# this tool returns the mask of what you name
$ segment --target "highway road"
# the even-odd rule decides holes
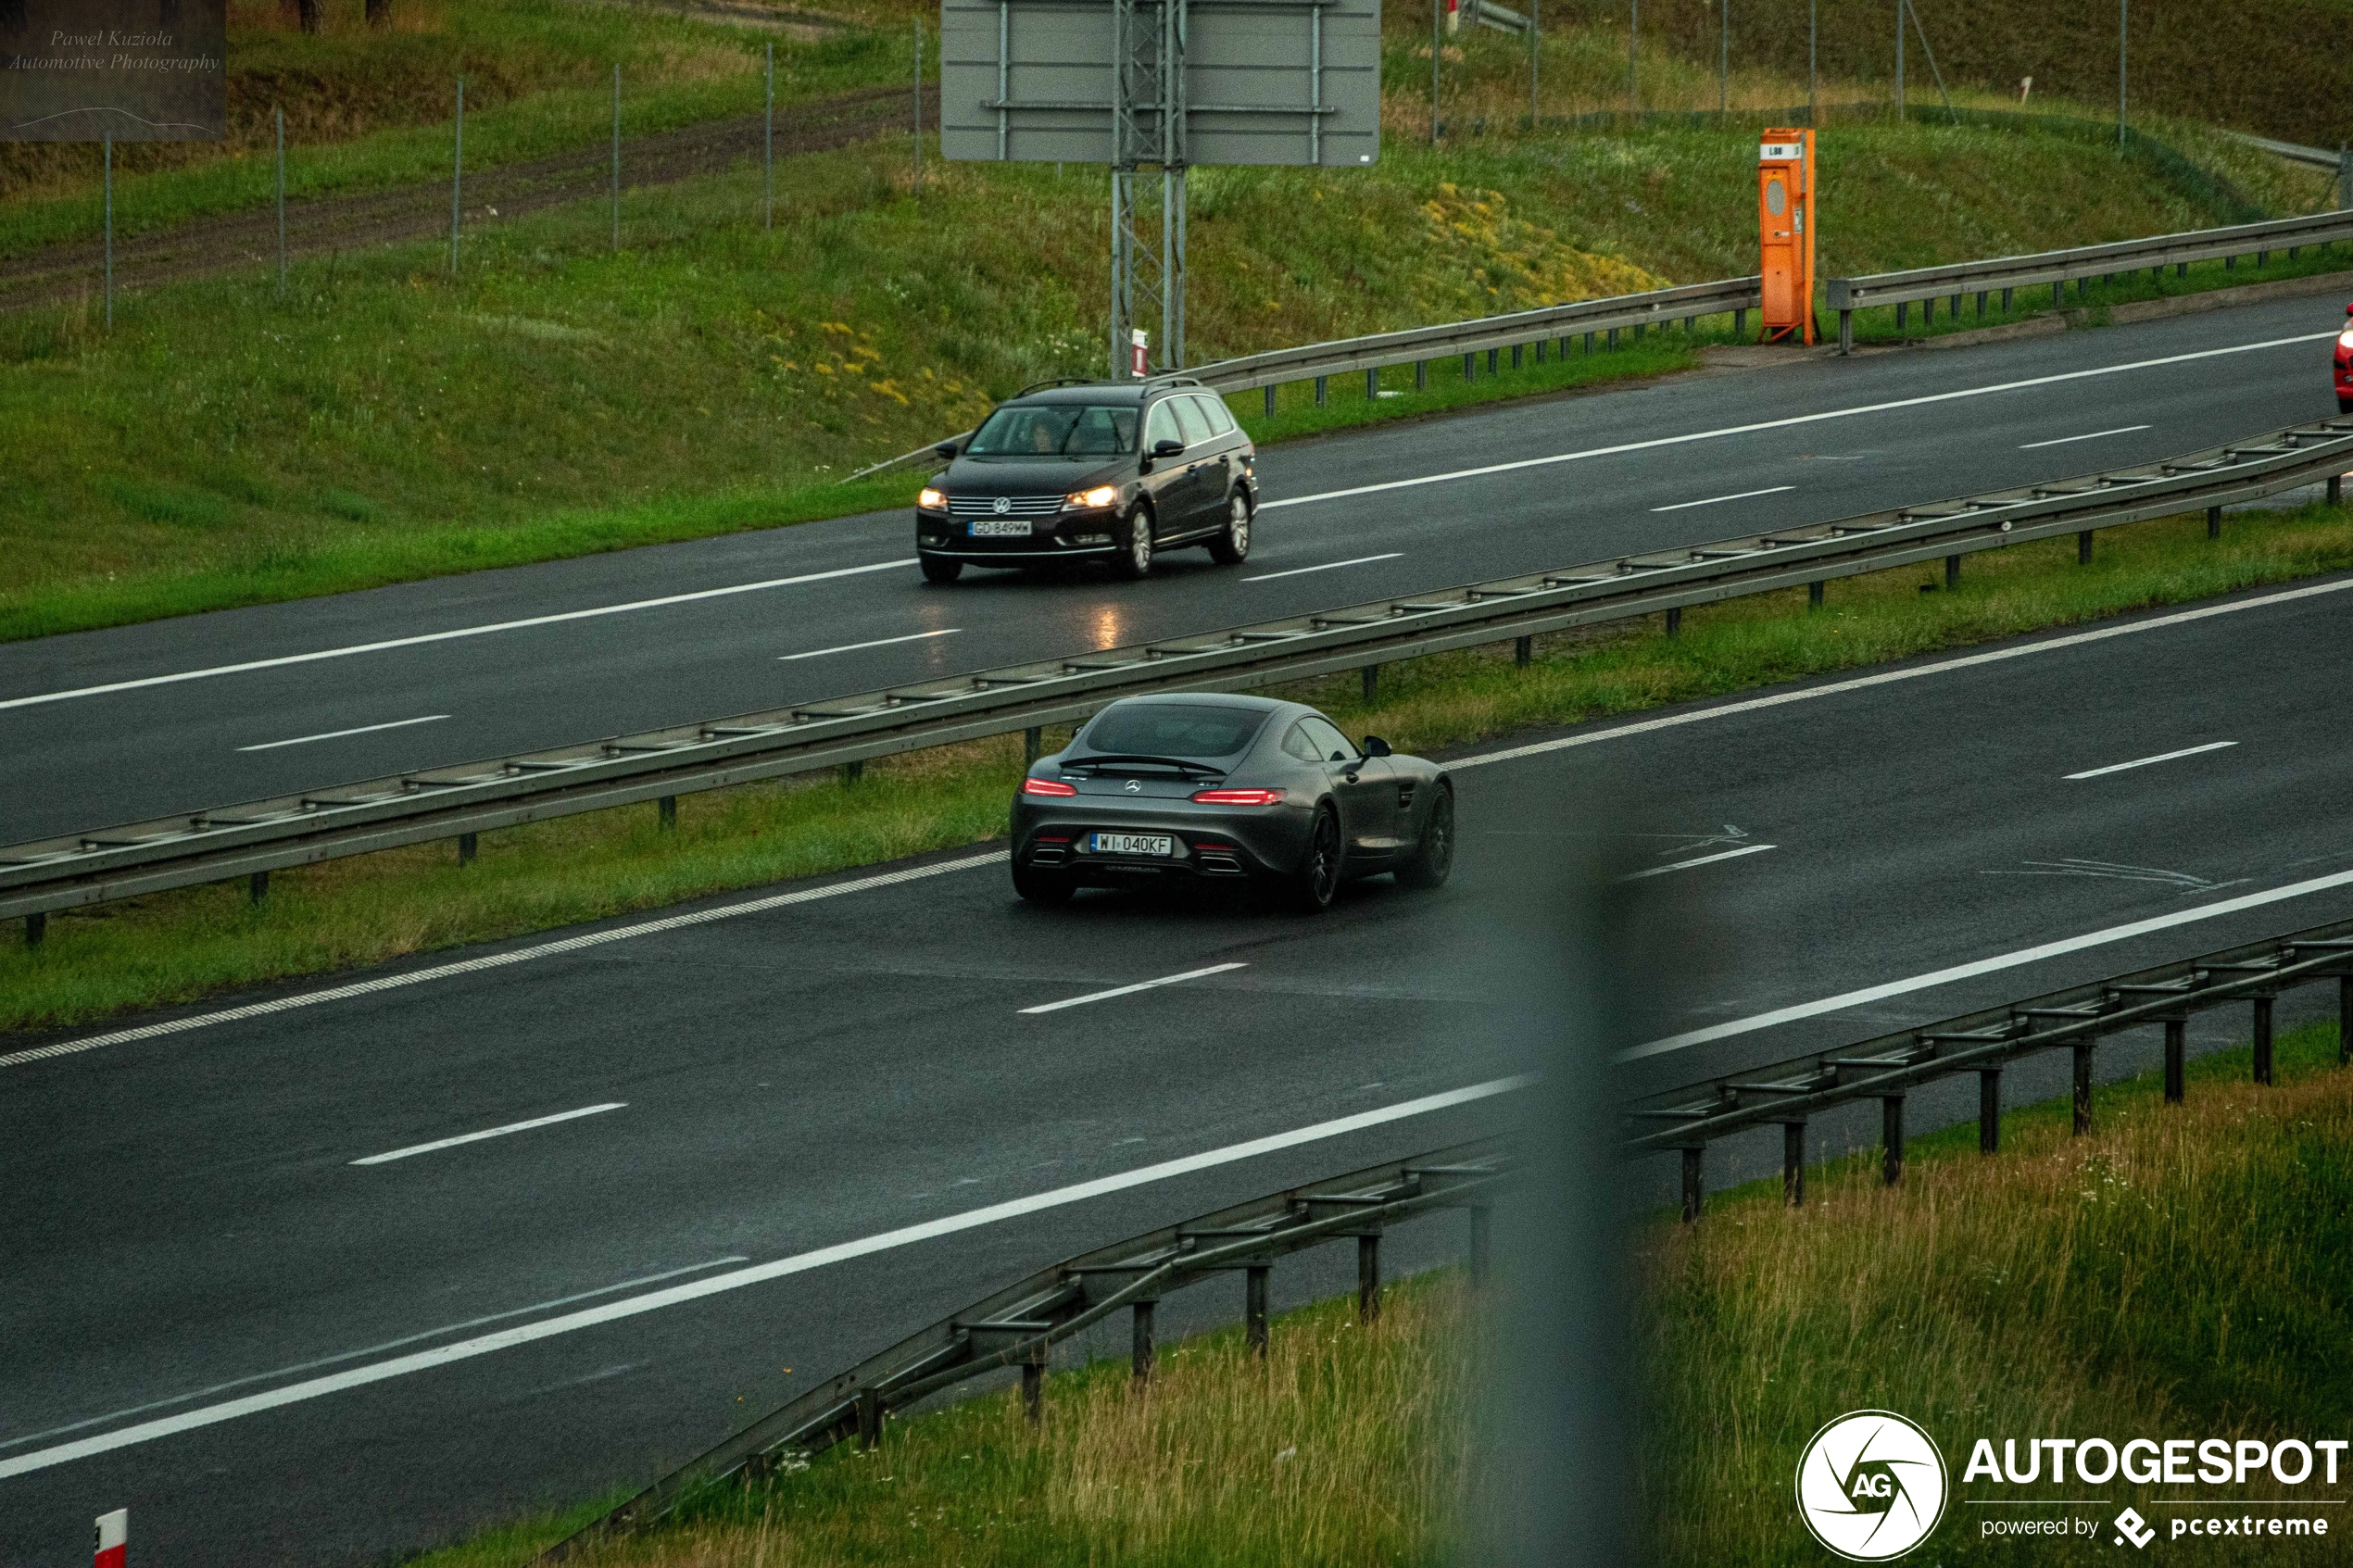
[[[0,841],[14,841],[1074,652],[2149,460],[2332,411],[2323,342],[2342,319],[2338,302],[2319,297],[2004,345],[1796,363],[1525,404],[1270,448],[1260,463],[1265,498],[1252,558],[1240,569],[1214,569],[1199,551],[1167,558],[1154,582],[1125,585],[1094,571],[1045,580],[990,572],[938,588],[919,582],[905,514],[887,513],[0,646]]]
[[[178,1014],[174,1032],[62,1037],[90,1048],[0,1063],[0,1163],[10,1286],[0,1298],[0,1562],[79,1562],[93,1515],[128,1503],[144,1560],[182,1564],[371,1562],[516,1510],[644,1479],[820,1377],[1051,1258],[1283,1185],[1509,1124],[1474,954],[1547,865],[1599,847],[1637,868],[1657,925],[1688,954],[1648,986],[1626,1088],[1654,1088],[2353,912],[2353,726],[2347,721],[2353,574],[1873,671],[1491,746],[1454,759],[1465,839],[1454,881],[1431,896],[1366,883],[1317,921],[1230,904],[1085,896],[1062,911],[1020,906],[992,852],[972,850],[617,924],[384,969],[358,992],[312,984],[242,997],[236,1016]],[[2196,1049],[2244,1033],[2235,1012],[2195,1026]],[[2318,987],[2282,1005],[2290,1022],[2334,1004]],[[1439,1230],[1413,1246],[1435,1258],[1459,1238]],[[1871,1128],[1818,1123],[1826,1147]]]

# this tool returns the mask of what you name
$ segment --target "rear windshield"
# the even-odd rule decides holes
[[[1190,759],[1223,759],[1239,754],[1265,720],[1265,712],[1244,709],[1154,703],[1114,707],[1099,715],[1084,734],[1085,749],[1097,753],[1138,754]]]
[[[1087,457],[1123,454],[1136,450],[1137,407],[1042,404],[1000,406],[978,429],[966,450],[975,456],[1032,456]]]

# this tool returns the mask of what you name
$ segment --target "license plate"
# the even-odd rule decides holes
[[[1033,532],[1031,523],[1026,521],[976,520],[970,524],[970,534],[975,537],[1029,537]]]
[[[1093,853],[1160,857],[1174,857],[1175,847],[1173,837],[1166,835],[1097,833],[1090,835],[1090,848]]]

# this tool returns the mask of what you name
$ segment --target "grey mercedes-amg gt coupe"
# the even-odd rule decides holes
[[[1078,887],[1128,885],[1172,879],[1256,881],[1308,913],[1327,909],[1344,881],[1390,872],[1406,887],[1437,888],[1450,873],[1456,838],[1453,788],[1441,767],[1395,752],[1375,735],[1355,746],[1325,715],[1304,705],[1244,696],[1175,694],[1122,698],[1094,715],[1065,749],[1033,765],[1013,801],[1012,873],[1016,893],[1034,903],[1061,904]]]

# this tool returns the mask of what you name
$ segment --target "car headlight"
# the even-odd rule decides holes
[[[947,503],[947,499],[943,492],[936,487],[926,486],[920,490],[917,503],[919,508],[928,509],[943,509]]]
[[[1105,484],[1079,492],[1069,493],[1065,497],[1064,506],[1070,508],[1099,508],[1114,505],[1118,497],[1117,486]]]

